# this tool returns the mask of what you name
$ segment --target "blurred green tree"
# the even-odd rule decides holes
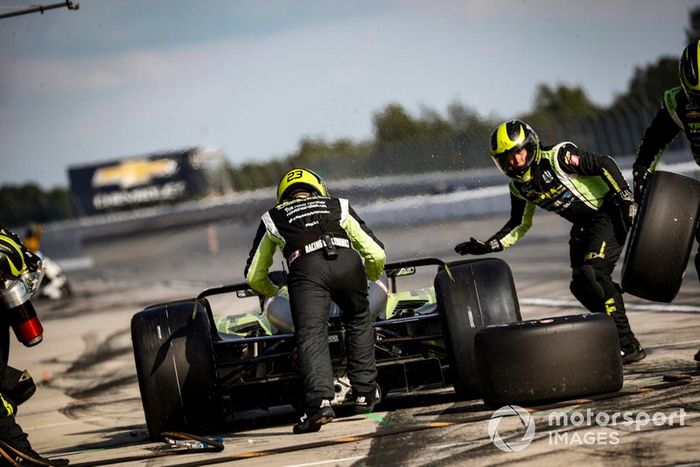
[[[388,147],[400,143],[413,142],[417,137],[419,130],[419,126],[409,114],[405,110],[402,106],[396,103],[388,104],[385,109],[374,114],[372,119],[375,138],[375,145],[380,152]]]
[[[19,227],[33,223],[43,223],[76,217],[69,193],[64,189],[57,187],[45,192],[37,184],[28,184],[21,186],[6,186],[0,187],[0,224],[7,226]]]

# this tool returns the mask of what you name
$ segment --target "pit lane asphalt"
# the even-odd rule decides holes
[[[700,461],[700,375],[670,388],[639,392],[639,388],[658,386],[665,375],[678,376],[699,370],[692,357],[700,346],[700,288],[694,268],[690,267],[674,305],[685,305],[675,311],[627,295],[624,299],[635,308],[629,314],[632,327],[649,354],[646,360],[625,368],[625,388],[629,395],[574,405],[568,409],[612,413],[626,411],[670,414],[683,409],[686,414],[683,425],[656,427],[646,426],[638,431],[631,426],[578,427],[556,430],[560,437],[552,437],[548,421],[549,409],[533,413],[537,433],[528,448],[516,453],[501,452],[490,440],[487,430],[492,411],[478,401],[458,401],[450,389],[429,391],[415,396],[397,396],[386,401],[375,415],[339,417],[316,434],[291,435],[294,414],[284,408],[267,417],[244,423],[220,435],[226,447],[224,452],[152,459],[147,465],[208,465],[229,462],[247,465],[354,465],[555,464],[573,463],[629,465],[667,465]],[[35,302],[46,331],[43,344],[27,349],[13,341],[10,356],[12,366],[29,369],[40,386],[35,396],[19,409],[18,418],[37,451],[52,457],[67,457],[74,463],[161,452],[164,444],[148,442],[132,358],[129,326],[131,315],[149,304],[196,295],[203,287],[241,281],[243,266],[256,226],[224,222],[214,225],[218,239],[218,255],[210,254],[209,225],[88,244],[85,252],[94,259],[94,269],[69,274],[77,296],[62,302]],[[555,216],[538,211],[529,235],[513,248],[496,256],[511,264],[524,319],[583,313],[568,292],[569,275],[567,245],[568,224]],[[375,232],[384,240],[391,260],[420,256],[436,256],[448,261],[458,259],[451,247],[469,236],[485,239],[507,220],[501,216],[466,221],[386,228]],[[498,433],[510,440],[519,440],[524,430],[516,418],[502,419]],[[429,286],[435,271],[427,269],[409,278],[408,287]],[[270,450],[301,449],[275,455]],[[233,457],[250,452],[248,459]]]

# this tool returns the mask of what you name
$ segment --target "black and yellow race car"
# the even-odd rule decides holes
[[[237,418],[246,411],[298,404],[304,399],[297,363],[297,346],[285,287],[274,297],[264,300],[245,283],[207,289],[194,298],[149,306],[133,316],[131,323],[132,341],[140,391],[148,430],[154,439],[167,430],[204,433],[222,430],[235,431]],[[424,388],[453,386],[460,396],[471,398],[478,396],[473,337],[483,326],[521,321],[521,315],[510,268],[503,260],[489,258],[446,263],[436,258],[418,258],[388,263],[380,283],[368,283],[368,290],[375,332],[375,348],[379,382],[384,394],[412,392]],[[337,306],[333,305],[329,311],[328,333],[335,378],[336,397],[332,403],[340,406],[352,400],[350,385],[345,373],[344,331]],[[426,276],[434,279],[424,287],[401,290],[400,285],[420,268],[436,269],[434,275],[424,269],[414,279]],[[283,283],[284,275],[278,270],[272,279]]]

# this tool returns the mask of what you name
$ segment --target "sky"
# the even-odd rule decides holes
[[[417,117],[424,108],[446,116],[449,104],[458,102],[486,116],[508,119],[532,110],[537,84],[581,86],[593,102],[604,107],[625,90],[636,68],[654,63],[660,56],[678,56],[684,47],[690,9],[700,6],[700,0],[461,0],[245,0],[78,0],[80,10],[58,9],[0,20],[0,185],[38,184],[43,188],[68,187],[67,168],[193,146],[220,148],[234,166],[247,162],[281,159],[296,151],[302,138],[371,140],[373,115],[395,102]],[[0,0],[0,14],[37,4],[34,0]]]

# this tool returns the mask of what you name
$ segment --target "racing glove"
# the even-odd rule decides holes
[[[461,255],[471,254],[474,255],[479,255],[502,251],[503,247],[498,239],[493,239],[483,242],[471,237],[469,241],[461,243],[455,246],[455,251]]]
[[[276,270],[268,273],[268,277],[272,283],[276,286],[281,287],[286,285],[288,274],[285,270]]]
[[[619,209],[621,219],[627,231],[632,226],[637,210],[637,205],[634,200],[634,198],[630,190],[627,188],[613,194],[611,198],[612,203]]]
[[[640,165],[633,165],[633,180],[634,200],[638,205],[641,204],[642,199],[646,184],[651,173],[648,168]]]

